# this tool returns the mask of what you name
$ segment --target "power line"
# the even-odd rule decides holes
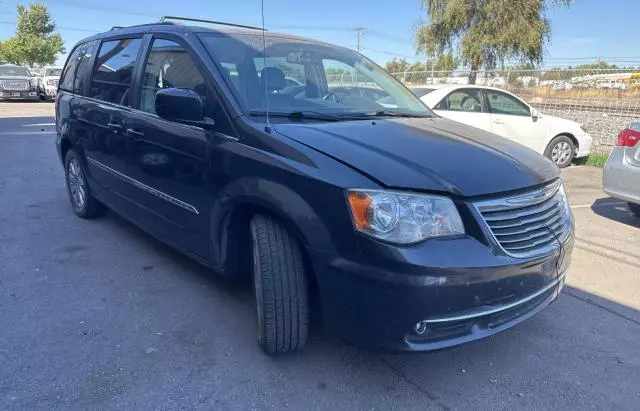
[[[277,25],[268,27],[274,29],[282,29],[305,30],[309,30],[332,31],[351,31],[355,29],[352,27],[342,27],[320,26],[309,26],[287,25],[281,25],[277,24]]]
[[[159,18],[159,16],[155,14],[151,14],[147,12],[140,10],[132,10],[127,8],[107,7],[101,5],[93,4],[84,4],[79,2],[54,0],[52,1],[48,0],[47,3],[50,4],[55,4],[70,7],[85,9],[89,8],[93,10],[99,10],[113,13],[118,14],[126,14],[136,16],[148,17],[155,18]]]
[[[367,47],[362,47],[363,50],[368,50],[378,52],[380,53],[398,57],[408,58],[413,59],[420,59],[420,57],[415,55],[413,56],[405,55],[389,51],[383,50]]]
[[[379,31],[380,30],[373,30],[369,29],[368,28],[367,33],[373,36],[382,38],[391,41],[403,44],[407,44],[411,42],[406,39],[405,39]]]
[[[77,31],[94,33],[98,33],[101,31],[95,30],[86,29],[78,28],[66,27],[56,26],[56,30],[60,30]],[[15,22],[0,21],[0,24],[10,25],[15,26],[17,26],[17,23]]]

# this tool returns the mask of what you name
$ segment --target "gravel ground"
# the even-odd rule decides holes
[[[425,410],[601,409],[636,410],[640,401],[640,253],[632,244],[640,244],[640,221],[631,217],[622,203],[605,197],[600,190],[600,170],[574,166],[564,172],[577,223],[577,240],[567,286],[557,302],[532,319],[511,330],[482,341],[435,353],[400,355],[374,353],[343,344],[316,325],[306,352],[274,359],[262,355],[254,340],[254,318],[251,293],[247,288],[231,285],[110,213],[100,220],[86,221],[74,217],[64,190],[63,173],[54,149],[53,119],[40,110],[46,104],[7,107],[0,105],[0,215],[0,409],[160,409]],[[9,111],[23,111],[21,116],[6,118]]]

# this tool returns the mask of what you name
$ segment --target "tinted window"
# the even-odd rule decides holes
[[[155,93],[161,88],[186,88],[193,89],[205,100],[207,92],[204,80],[197,67],[185,48],[178,43],[163,39],[154,39],[145,67],[142,83],[140,108],[145,111],[155,113]]]
[[[91,89],[91,97],[117,104],[124,105],[130,105],[130,88],[136,62],[141,43],[141,39],[137,38],[135,39],[122,39],[110,41],[106,41],[102,43],[95,65],[95,69],[93,73]]]
[[[46,69],[44,75],[45,76],[60,76],[62,72],[62,69],[57,69]]]
[[[3,67],[0,67],[0,76],[16,76],[29,77],[32,75],[31,74],[27,68],[18,66],[11,66],[5,67],[7,66]]]
[[[469,89],[463,89],[461,90],[457,90],[449,94],[449,95],[439,102],[435,109],[438,110],[459,111],[468,112],[482,112],[481,98],[479,90]]]
[[[528,106],[519,100],[507,94],[491,90],[487,90],[486,93],[491,113],[526,116],[530,116],[530,110]]]
[[[72,53],[63,71],[60,83],[60,88],[66,90],[76,92],[83,92],[85,82],[90,72],[90,62],[95,46],[96,42],[94,41],[77,46],[75,50]]]

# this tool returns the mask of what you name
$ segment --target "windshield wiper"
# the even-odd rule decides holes
[[[320,120],[325,121],[340,121],[346,119],[343,117],[329,114],[318,112],[306,110],[301,111],[285,112],[269,112],[269,116],[283,118],[287,118],[296,120],[299,119]],[[250,111],[249,114],[253,116],[266,116],[266,111]]]
[[[374,117],[402,117],[423,118],[427,118],[432,116],[426,114],[408,113],[389,110],[379,110],[374,112],[363,113],[362,115]]]

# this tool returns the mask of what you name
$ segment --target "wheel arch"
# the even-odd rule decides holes
[[[288,187],[274,181],[252,178],[235,181],[222,190],[223,194],[212,204],[210,221],[211,235],[211,254],[215,264],[230,276],[242,275],[248,273],[243,251],[247,250],[250,245],[249,224],[254,215],[261,213],[274,217],[286,227],[300,243],[307,270],[312,273],[312,268],[306,251],[307,247],[332,251],[333,247],[330,235],[313,208],[297,193]],[[310,280],[315,281],[315,276],[311,273]]]
[[[74,148],[74,146],[72,142],[67,138],[63,137],[60,141],[60,154],[62,162],[64,163],[67,154],[70,149]]]
[[[570,132],[568,132],[562,131],[564,132],[554,133],[553,135],[546,143],[544,148],[544,152],[546,153],[554,139],[558,137],[564,136],[569,138],[573,143],[575,146],[575,152],[577,153],[579,150],[579,143],[575,135]]]

